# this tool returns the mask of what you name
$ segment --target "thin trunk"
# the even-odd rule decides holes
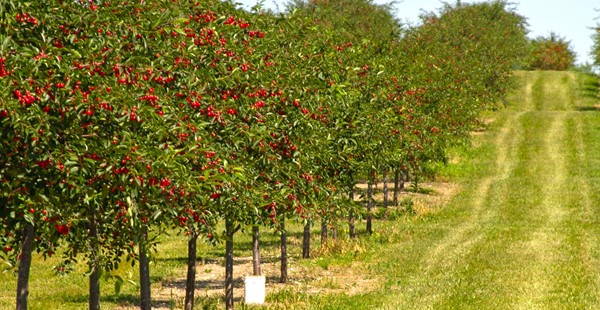
[[[100,274],[98,266],[95,262],[93,267],[93,269],[90,275],[89,280],[89,310],[100,310]]]
[[[407,169],[406,174],[406,182],[410,182],[409,186],[410,186],[415,193],[418,192],[419,180],[419,175],[417,172],[413,172],[412,175]]]
[[[306,259],[310,258],[310,236],[311,238],[310,232],[311,224],[308,220],[304,227],[303,239],[302,250],[302,259]]]
[[[388,171],[386,168],[383,173],[383,207],[387,209],[388,208],[389,201],[388,188]],[[387,214],[387,210],[386,211],[386,216]]]
[[[356,239],[356,232],[354,220],[354,212],[352,211],[350,211],[349,218],[349,235],[351,239]],[[353,204],[354,202],[354,187],[353,187],[350,192],[349,195],[350,200]]]
[[[405,188],[405,183],[408,182],[409,182],[408,177],[408,172],[406,172],[406,178],[401,172],[400,177],[399,193],[400,192],[402,192]]]
[[[328,232],[327,221],[324,219],[323,218],[321,225],[321,245],[325,244],[327,240],[328,236]]]
[[[280,283],[287,283],[288,281],[288,272],[287,274],[288,269],[287,246],[287,234],[285,226],[285,218],[282,218],[280,223],[281,235],[281,272]]]
[[[27,303],[29,292],[28,287],[29,275],[30,271],[32,254],[34,238],[34,226],[28,223],[27,223],[23,231],[24,235],[23,241],[21,249],[21,258],[19,263],[18,272],[17,290],[16,305],[16,310],[27,310]]]
[[[226,258],[225,287],[225,297],[226,309],[230,310],[234,308],[234,298],[233,275],[233,239],[235,231],[234,230],[234,225],[231,219],[226,218],[226,252],[225,254]]]
[[[148,247],[147,241],[148,237],[147,229],[143,227],[141,238],[139,244],[139,261],[140,283],[140,289],[141,301],[140,308],[143,310],[151,310],[151,297],[149,268]]]
[[[338,231],[337,226],[333,226],[332,229],[332,237],[336,243],[337,242],[339,241],[338,237],[338,233],[337,233]]]
[[[89,236],[91,244],[91,252],[92,262],[92,272],[89,278],[89,310],[100,310],[100,272],[98,264],[98,252],[99,252],[97,244],[98,238],[97,224],[95,214],[90,217],[90,225]]]
[[[256,276],[260,276],[261,274],[261,260],[260,255],[259,240],[260,234],[259,227],[257,226],[253,226],[252,229],[252,243],[253,265],[253,275]]]
[[[399,187],[399,175],[400,177],[399,169],[396,168],[394,174],[394,181],[393,200],[393,204],[394,206],[398,206]]]
[[[197,259],[196,253],[198,233],[195,230],[190,233],[190,237],[188,241],[188,250],[187,273],[186,283],[185,304],[185,310],[192,310],[194,306],[195,290],[196,263]]]
[[[384,219],[388,218],[389,211],[388,209],[389,203],[388,178],[388,170],[386,167],[383,172],[383,190],[382,188],[383,196],[383,201],[384,215]]]
[[[373,177],[370,177],[368,181],[367,201],[367,205],[366,226],[366,230],[367,234],[371,235],[373,233],[372,228],[372,217],[371,213],[373,206]]]

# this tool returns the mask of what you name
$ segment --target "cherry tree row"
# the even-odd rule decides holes
[[[100,274],[117,268],[124,259],[139,263],[142,309],[150,308],[149,251],[155,244],[153,237],[166,230],[178,230],[188,237],[189,251],[186,308],[193,308],[196,240],[226,241],[227,307],[233,307],[232,260],[233,238],[237,231],[253,228],[258,252],[258,226],[279,229],[285,246],[285,221],[290,220],[312,223],[336,224],[349,219],[354,238],[354,221],[366,217],[368,233],[372,231],[370,219],[371,198],[367,198],[367,211],[353,200],[355,185],[362,179],[372,185],[377,177],[411,170],[415,174],[428,162],[445,160],[447,147],[466,140],[481,111],[498,105],[509,88],[512,65],[518,62],[524,42],[524,21],[504,2],[446,5],[438,12],[425,15],[421,26],[405,29],[393,16],[390,6],[373,5],[369,0],[296,2],[288,13],[244,12],[228,1],[60,1],[3,3],[0,36],[0,149],[0,221],[2,258],[19,269],[17,308],[26,309],[29,266],[34,250],[46,257],[59,253],[65,259],[58,271],[67,271],[70,265],[83,259],[90,268],[90,309],[100,308]],[[282,266],[282,281],[286,281],[286,270]]]

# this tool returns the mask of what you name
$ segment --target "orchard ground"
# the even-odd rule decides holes
[[[322,245],[319,239],[320,229],[316,224],[312,231],[312,259],[301,260],[302,226],[296,223],[290,227],[289,240],[290,262],[289,274],[290,282],[286,284],[279,284],[278,235],[274,233],[264,233],[261,240],[262,270],[267,279],[267,306],[277,307],[298,301],[298,295],[357,295],[380,290],[383,277],[371,273],[363,261],[374,254],[369,240],[349,241],[347,237],[347,227],[338,227],[339,242],[331,240]],[[87,278],[83,275],[86,271],[83,265],[70,274],[62,276],[51,274],[52,266],[58,263],[58,259],[43,260],[38,256],[32,267],[30,305],[32,309],[42,308],[52,304],[62,309],[78,309],[86,306]],[[186,247],[185,237],[175,235],[162,235],[156,256],[153,261],[151,274],[153,281],[153,306],[157,309],[181,308],[185,297]],[[423,182],[415,191],[411,183],[405,183],[406,191],[400,192],[400,208],[391,208],[385,225],[414,220],[418,217],[434,213],[447,203],[458,190],[457,185],[449,182]],[[224,289],[223,277],[225,270],[222,245],[212,247],[199,244],[196,288],[198,305],[221,308]],[[106,278],[102,283],[103,296],[102,305],[109,309],[136,309],[138,269],[125,262],[114,274],[129,280],[118,295],[114,293],[114,281]],[[236,301],[243,301],[244,277],[252,274],[251,243],[249,236],[238,234],[234,272]],[[17,280],[11,272],[1,273],[0,290],[6,293],[0,297],[0,308],[10,308],[15,304],[11,292]],[[383,201],[382,184],[377,184],[375,198],[380,205]],[[372,238],[384,238],[377,231]],[[365,239],[364,225],[359,230]],[[366,188],[366,184],[359,184],[359,189]]]

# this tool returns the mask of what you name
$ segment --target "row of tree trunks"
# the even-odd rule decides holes
[[[367,182],[367,188],[366,207],[367,211],[366,222],[366,231],[369,235],[373,233],[372,220],[372,215],[371,213],[374,206],[374,202],[373,198],[374,192],[374,187],[376,184],[376,178],[372,173]],[[398,200],[399,194],[404,188],[405,182],[409,182],[409,174],[402,173],[401,169],[395,169],[394,174],[394,184],[392,202],[392,206],[398,206]],[[389,195],[389,172],[387,169],[382,172],[383,178],[383,206],[386,210],[386,218],[387,216],[387,209],[390,204]],[[349,228],[349,235],[351,239],[356,239],[356,234],[354,213],[350,212],[348,220]],[[350,201],[354,201],[354,192],[353,188],[350,192],[349,197]]]
[[[233,237],[235,230],[231,221],[226,221],[226,274],[225,281],[226,309],[233,309]],[[186,282],[185,310],[193,309],[195,285],[196,247],[198,234],[194,231],[190,236],[188,243],[188,270]],[[281,268],[280,283],[288,283],[288,272],[287,237],[285,222],[283,218],[280,223],[280,247],[281,253],[280,260]],[[252,235],[253,275],[257,276],[261,275],[260,240],[260,232],[258,226],[252,226]],[[310,258],[310,234],[311,222],[307,222],[304,227],[302,249],[302,258]],[[396,170],[394,176],[393,204],[398,205],[398,194],[404,187],[404,179],[403,174]],[[373,209],[373,198],[375,179],[371,178],[368,183],[367,202],[367,207],[368,213]],[[386,209],[389,203],[388,178],[388,174],[386,170],[383,180],[384,206]],[[327,221],[321,222],[321,244],[326,243],[329,235],[329,229]],[[140,272],[148,274],[147,270],[141,265],[147,265],[147,258],[144,250],[140,246]],[[354,221],[354,216],[351,212],[349,220],[349,231],[351,240],[356,238],[356,231]],[[146,299],[142,291],[142,309],[149,309],[143,305],[149,304],[150,297],[148,291]],[[367,217],[367,233],[372,234],[372,218],[369,214]],[[334,226],[331,230],[332,237],[337,241],[338,239],[337,230]],[[352,190],[349,196],[350,200],[354,201],[354,191]],[[143,301],[148,299],[148,303]],[[90,285],[90,293],[92,289]]]
[[[23,231],[24,239],[22,246],[22,254],[18,271],[17,296],[17,310],[27,310],[28,281],[31,262],[34,233],[34,225],[27,225]],[[151,309],[151,301],[147,233],[145,230],[139,243],[139,260],[141,300],[140,308],[144,310]],[[197,258],[196,251],[198,232],[190,232],[190,237],[188,241],[188,254],[185,301],[185,310],[193,309],[195,288],[196,262]],[[233,243],[234,227],[230,221],[226,221],[227,238],[226,243],[226,277],[225,281],[226,293],[226,309],[233,309]],[[100,309],[100,269],[97,262],[93,263],[89,281],[89,310],[95,310]],[[285,229],[285,222],[282,218],[280,223],[281,243],[281,271],[280,282],[285,284],[288,280],[287,235]],[[253,275],[261,275],[259,241],[259,227],[254,225],[252,231]],[[367,201],[367,233],[372,235],[372,217],[370,213],[373,207],[373,187],[376,179],[370,178],[368,182]],[[394,175],[393,205],[398,205],[398,194],[404,187],[404,175],[397,169]],[[310,258],[310,231],[311,223],[307,222],[304,227],[302,258]],[[388,208],[388,174],[385,170],[383,180],[384,207]],[[327,242],[329,231],[327,221],[322,221],[321,226],[321,245]],[[349,234],[351,239],[356,239],[356,232],[354,215],[352,212],[349,217]],[[97,238],[97,224],[94,216],[91,216],[89,234],[91,239]],[[335,226],[331,231],[333,239],[338,240],[337,230]],[[350,200],[354,201],[354,191],[352,190],[349,195]],[[98,249],[92,249],[93,253]]]

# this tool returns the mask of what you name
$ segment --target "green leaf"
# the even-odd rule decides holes
[[[28,222],[32,224],[35,224],[34,219],[34,217],[30,214],[27,213],[23,215],[24,219]]]
[[[172,29],[174,30],[174,31],[182,35],[185,35],[186,34],[184,30],[180,28],[176,27]]]
[[[185,22],[189,21],[189,19],[185,17],[180,18],[176,19],[173,22],[173,24],[177,25],[181,25],[187,23]]]
[[[115,291],[115,295],[119,295],[121,291],[122,287],[124,283],[124,282],[123,278],[119,276],[115,276],[116,281],[115,282],[115,288],[114,286]]]

